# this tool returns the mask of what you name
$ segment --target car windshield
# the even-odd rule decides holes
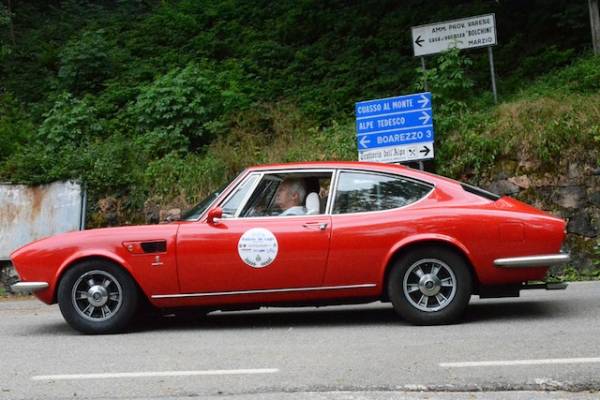
[[[184,213],[181,219],[185,221],[194,221],[198,219],[204,212],[214,201],[228,185],[225,185],[220,188],[209,195],[194,207]]]

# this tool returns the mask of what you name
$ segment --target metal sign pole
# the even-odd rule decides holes
[[[421,56],[421,64],[424,76],[424,89],[425,91],[429,91],[428,87],[427,78],[426,73],[425,75],[426,69],[425,59],[424,56]]]
[[[493,93],[494,101],[497,105],[498,100],[496,84],[495,75],[494,63],[493,58],[493,54],[492,47],[488,45],[488,51],[490,67],[491,77],[492,89]]]
[[[424,76],[424,89],[425,91],[429,91],[428,85],[426,72],[426,68],[425,57],[423,56],[421,56],[421,64]],[[423,161],[419,160],[418,163],[419,170],[423,171],[424,170],[424,166]]]

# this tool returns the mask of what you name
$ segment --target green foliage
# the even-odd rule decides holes
[[[438,155],[436,158],[437,172],[442,175],[460,178],[465,177],[478,176],[484,171],[491,166],[502,151],[501,141],[499,139],[489,135],[485,125],[475,126],[463,126],[459,131],[455,131],[447,135],[445,140],[438,142]],[[470,115],[466,118],[471,118],[477,116]]]
[[[598,138],[600,134],[600,94],[591,95],[563,94],[560,98],[549,93],[542,97],[521,99],[503,104],[496,108],[470,112],[461,117],[459,123],[444,133],[443,140],[438,141],[438,150],[435,164],[439,166],[438,172],[444,175],[459,177],[479,176],[488,171],[495,161],[501,158],[510,159],[514,158],[537,161],[544,170],[553,171],[559,159],[577,154],[581,162],[592,162],[599,156]]]
[[[472,60],[467,57],[457,48],[452,48],[438,56],[435,61],[435,66],[427,68],[426,70],[419,68],[418,73],[420,74],[417,86],[418,90],[424,90],[426,83],[433,95],[433,99],[438,107],[443,111],[452,112],[463,110],[466,108],[466,99],[471,97],[474,84],[473,80],[467,75],[467,68],[472,65]]]
[[[538,52],[529,56],[524,59],[517,72],[522,76],[526,72],[530,75],[534,74],[537,75],[549,70],[559,68],[569,64],[574,57],[576,52],[573,48],[561,49],[554,45],[537,50]]]
[[[86,31],[80,36],[68,42],[59,55],[60,63],[60,68],[58,72],[58,77],[62,87],[74,93],[95,92],[99,90],[105,80],[113,75],[115,70],[111,56],[111,50],[113,46],[106,38],[106,33],[103,29],[94,31]]]
[[[483,174],[497,159],[522,151],[549,164],[572,140],[596,148],[600,142],[597,101],[600,82],[598,57],[587,57],[564,68],[585,51],[589,36],[586,4],[559,0],[530,0],[532,13],[523,13],[511,2],[400,2],[390,0],[348,3],[309,1],[210,2],[201,0],[90,2],[67,0],[58,2],[13,1],[16,47],[10,40],[7,8],[0,8],[0,179],[41,184],[58,179],[82,179],[92,196],[91,203],[104,196],[118,197],[131,214],[138,213],[146,197],[158,198],[165,204],[171,201],[192,202],[252,164],[298,160],[357,159],[353,107],[355,101],[404,94],[422,88],[425,77],[434,96],[437,171],[455,177]],[[429,69],[424,75],[412,53],[408,27],[421,23],[495,11],[503,44],[495,48],[501,98],[508,103],[492,109],[486,51],[469,51],[469,57],[455,49],[427,60]],[[557,68],[556,72],[529,87],[533,78]],[[525,25],[528,37],[519,35]]]
[[[76,171],[78,176],[89,187],[93,194],[108,195],[122,195],[145,190],[141,187],[142,175],[142,166],[144,162],[137,148],[129,143],[126,137],[116,133],[103,141],[96,141],[86,148],[77,156],[70,161],[71,171]]]
[[[41,142],[35,141],[20,151],[14,153],[3,163],[0,178],[4,181],[27,184],[42,184],[63,178],[62,174],[56,175],[52,169],[59,167],[62,168],[64,161],[61,157],[62,154],[57,154],[51,151]]]
[[[172,199],[182,195],[188,203],[192,204],[199,201],[203,196],[230,179],[226,173],[227,167],[222,161],[208,154],[203,157],[192,153],[184,156],[174,153],[169,153],[163,158],[150,163],[144,174],[144,183],[149,188],[150,192],[164,200]]]
[[[556,274],[552,274],[548,276],[547,281],[550,282],[574,282],[579,281],[600,280],[600,269],[596,263],[593,269],[581,270],[575,268],[571,266],[564,268],[560,273]]]
[[[574,143],[585,143],[590,129],[593,129],[594,125],[590,126],[586,125],[585,120],[580,117],[581,108],[579,106],[587,108],[580,100],[575,102],[569,109],[563,109],[561,113],[557,114],[556,109],[552,110],[546,108],[540,110],[538,115],[530,115],[530,119],[525,121],[525,127],[531,123],[530,127],[535,133],[538,145],[535,152],[537,156],[542,162],[549,163],[554,163],[556,159],[560,158],[565,149]],[[540,124],[541,120],[545,120],[545,124]]]
[[[545,95],[549,93],[562,93],[566,92],[577,93],[597,93],[600,89],[600,56],[589,56],[578,59],[569,66],[546,76],[539,80],[536,84],[524,91],[527,95]]]
[[[595,247],[594,245],[593,253],[595,257],[592,261],[593,268],[594,267],[600,269],[600,241],[599,239],[596,243]],[[598,277],[600,278],[600,273]]]
[[[455,149],[452,143],[446,143],[445,136],[447,132],[460,127],[464,127],[467,108],[467,100],[471,95],[474,83],[466,74],[466,68],[472,65],[472,61],[456,48],[452,48],[437,57],[432,67],[425,70],[419,69],[419,79],[417,83],[417,90],[424,90],[427,82],[428,90],[432,92],[432,104],[435,108],[434,121],[439,142],[445,143],[450,151]],[[476,156],[477,160],[473,160],[478,165],[476,171],[485,163]],[[477,143],[478,147],[488,148],[490,143]],[[473,137],[465,136],[465,140],[472,142]],[[486,164],[494,160],[488,158]],[[443,161],[441,165],[447,165]]]
[[[333,121],[331,126],[321,130],[314,130],[311,134],[311,139],[314,144],[314,148],[319,150],[319,155],[312,158],[323,160],[356,160],[358,152],[355,136],[355,125],[352,121],[341,124]]]
[[[65,146],[76,147],[85,145],[95,138],[100,136],[103,132],[102,125],[90,98],[85,98],[80,100],[67,93],[63,93],[56,99],[52,108],[49,112],[44,115],[45,118],[39,129],[38,135],[41,141],[53,150]]]
[[[31,138],[34,128],[32,123],[28,118],[24,109],[11,94],[7,93],[0,97],[0,164],[13,153],[20,150]]]
[[[0,3],[0,28],[4,28],[10,24],[11,16],[7,8],[4,4]]]
[[[11,15],[8,10],[4,5],[5,4],[0,3],[0,33],[8,28],[11,22]],[[9,44],[5,40],[0,37],[0,62],[5,57],[11,54],[12,50]]]
[[[247,102],[239,88],[238,77],[230,71],[218,72],[207,64],[190,63],[184,68],[177,68],[160,77],[149,85],[142,87],[140,94],[128,110],[131,119],[135,122],[137,131],[140,135],[137,140],[147,153],[161,157],[173,151],[185,151],[188,147],[195,149],[207,144],[225,129],[225,122],[223,115],[245,106]]]
[[[551,171],[556,164],[556,160],[574,152],[579,153],[582,160],[600,157],[597,144],[600,140],[600,100],[597,83],[594,78],[599,77],[600,69],[599,57],[590,56],[582,58],[568,67],[542,77],[514,96],[513,100],[492,108],[487,99],[470,100],[468,108],[450,113],[442,106],[436,120],[437,146],[436,160],[437,172],[448,176],[465,178],[476,177],[489,170],[499,158],[518,158],[539,161],[544,169]]]
[[[417,90],[425,90],[426,83],[432,94],[432,101],[435,112],[436,143],[438,147],[436,158],[439,173],[451,176],[476,175],[483,171],[493,163],[500,151],[500,143],[496,138],[483,134],[481,129],[486,129],[486,124],[489,118],[480,114],[469,112],[468,102],[472,97],[474,83],[468,74],[468,68],[472,66],[472,60],[464,55],[458,48],[453,48],[438,56],[427,70],[418,69],[419,77],[417,85]]]

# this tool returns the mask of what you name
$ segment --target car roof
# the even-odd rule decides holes
[[[308,162],[300,162],[282,163],[258,165],[247,168],[250,171],[280,170],[301,169],[317,169],[321,168],[328,169],[358,169],[378,172],[398,174],[436,184],[443,183],[457,185],[460,183],[455,180],[427,172],[415,169],[399,164],[395,164],[372,162],[346,161],[312,161]]]
[[[410,168],[400,165],[394,164],[387,164],[371,162],[345,161],[311,161],[307,162],[301,162],[279,163],[260,165],[249,167],[250,170],[264,170],[287,169],[304,169],[308,168],[312,169],[319,168],[325,168],[329,169],[336,168],[354,168],[384,171],[385,170],[392,170],[396,171],[399,169],[405,170]]]

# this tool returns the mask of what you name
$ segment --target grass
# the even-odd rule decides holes
[[[439,173],[456,178],[460,178],[465,175],[480,175],[490,171],[499,160],[527,161],[533,163],[539,172],[557,172],[557,160],[566,159],[570,156],[576,156],[579,162],[594,166],[600,157],[598,146],[600,138],[600,94],[566,94],[560,95],[550,94],[533,99],[521,98],[506,102],[490,110],[469,113],[463,116],[460,126],[438,136],[436,154],[440,167]]]
[[[533,163],[533,174],[557,170],[556,160],[566,160],[576,155],[580,162],[594,167],[600,155],[598,141],[600,137],[600,93],[588,94],[566,94],[559,97],[550,94],[532,99],[517,98],[487,110],[466,112],[457,127],[445,132],[441,129],[436,132],[436,173],[458,179],[491,176],[501,160],[512,160],[517,168],[521,160]],[[260,113],[241,115],[227,135],[220,137],[208,146],[204,154],[171,155],[150,164],[145,178],[155,202],[163,206],[189,207],[207,194],[235,176],[247,166],[266,163],[329,160],[357,160],[354,120],[349,118],[327,127],[319,127],[317,122],[304,115],[297,106],[287,103],[263,105]]]
[[[596,281],[600,280],[600,269],[591,269],[579,270],[571,266],[569,266],[557,274],[549,274],[547,280],[549,282],[564,282],[587,281]]]

